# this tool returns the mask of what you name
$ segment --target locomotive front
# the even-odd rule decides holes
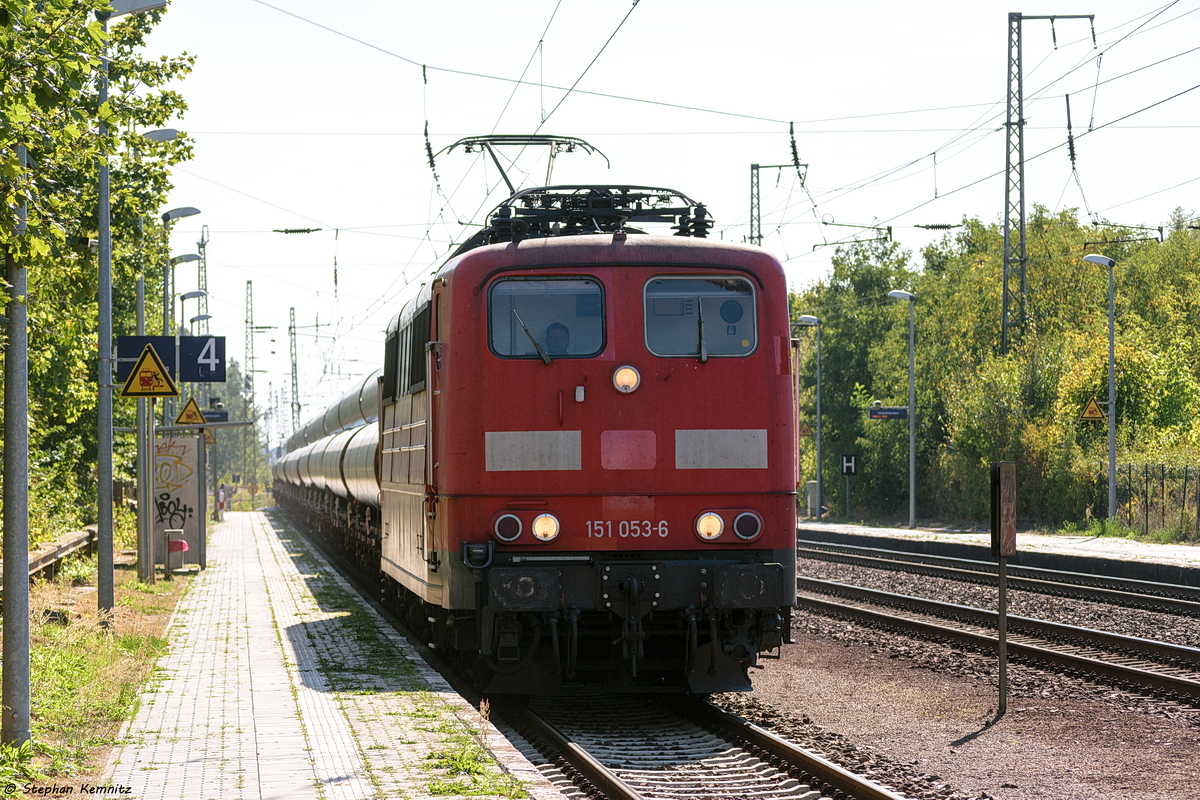
[[[385,374],[383,444],[381,451],[383,570],[400,588],[420,597],[409,617],[427,622],[434,643],[472,654],[489,692],[549,693],[587,688],[707,692],[749,690],[748,668],[787,639],[794,595],[796,510],[792,359],[784,277],[779,263],[759,249],[688,239],[619,233],[540,238],[476,248],[449,263],[428,290],[427,318],[409,327],[429,331],[420,391],[405,396]],[[420,428],[423,483],[395,479],[406,456],[410,476],[417,448],[387,437]],[[389,363],[413,363],[421,348],[398,329]]]

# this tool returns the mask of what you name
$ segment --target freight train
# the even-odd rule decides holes
[[[547,186],[515,193],[492,213],[489,223],[400,304],[381,345],[382,368],[296,432],[273,467],[275,497],[282,509],[380,579],[382,598],[433,646],[450,652],[486,692],[548,694],[591,691],[694,692],[749,691],[748,670],[790,641],[790,614],[795,595],[796,466],[795,365],[784,275],[778,260],[759,248],[713,241],[707,208],[672,190],[637,186]],[[670,224],[674,235],[645,233],[652,223]]]

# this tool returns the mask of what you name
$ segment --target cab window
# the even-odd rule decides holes
[[[598,280],[584,277],[565,277],[544,279],[510,278],[497,280],[490,289],[488,327],[490,349],[502,358],[541,358],[538,347],[550,358],[574,358],[595,356],[604,349],[603,289]]]
[[[702,350],[709,356],[747,356],[755,350],[757,343],[755,297],[751,283],[742,277],[655,277],[646,283],[644,289],[644,319],[646,346],[656,356],[698,357]]]

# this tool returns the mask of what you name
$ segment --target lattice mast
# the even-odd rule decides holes
[[[200,257],[198,264],[198,289],[204,293],[199,298],[199,315],[206,318],[201,319],[198,331],[201,335],[207,335],[210,331],[208,316],[207,275],[206,252],[206,245],[210,239],[208,225],[203,225],[200,239],[197,243],[198,253]]]
[[[301,405],[299,400],[298,383],[296,326],[295,319],[295,310],[292,306],[289,310],[289,342],[291,365],[291,403],[292,433],[298,431],[300,424]]]
[[[1028,289],[1024,157],[1024,131],[1022,49],[1022,21],[1027,20],[1050,20],[1055,49],[1057,45],[1054,23],[1055,19],[1087,19],[1094,22],[1094,15],[1060,15],[1028,16],[1012,11],[1008,16],[1008,30],[1006,142],[1002,307],[1001,354],[1007,354],[1012,338],[1012,329],[1025,327]],[[1013,291],[1014,270],[1020,290]]]

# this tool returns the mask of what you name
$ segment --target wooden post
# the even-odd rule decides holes
[[[1007,704],[1007,635],[1006,559],[1016,554],[1015,467],[1014,462],[993,462],[991,466],[991,551],[993,556],[998,558],[998,629],[999,705],[998,716],[1005,715]]]

